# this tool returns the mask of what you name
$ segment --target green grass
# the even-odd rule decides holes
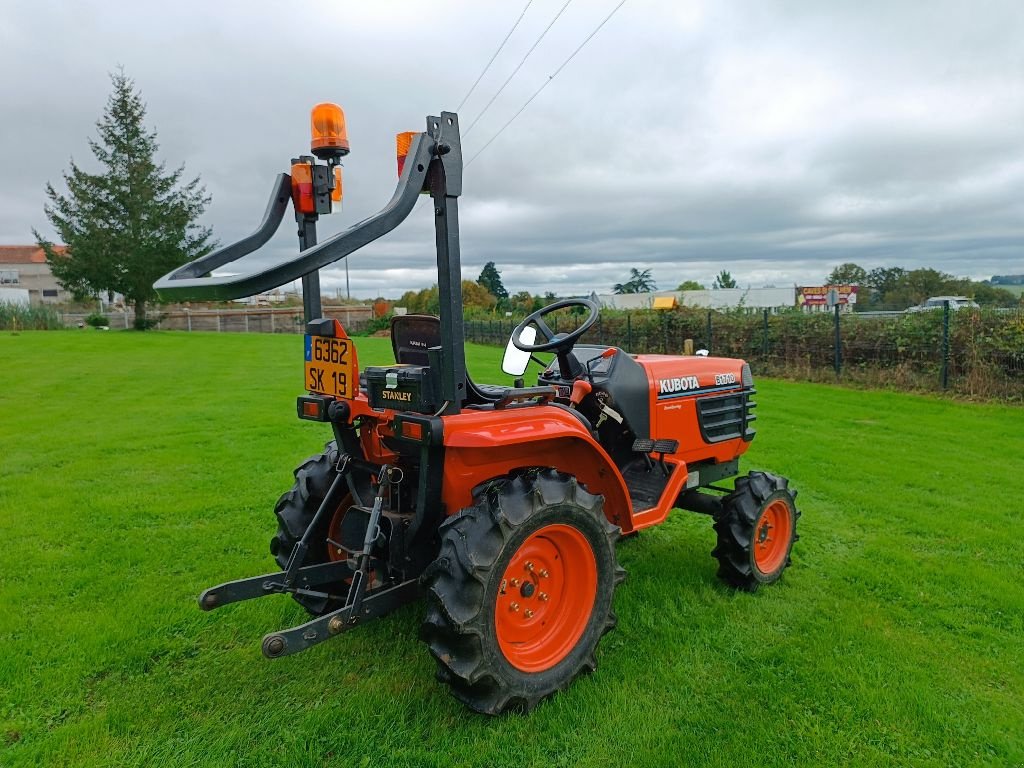
[[[1024,409],[766,380],[759,383],[759,432],[745,464],[787,474],[800,492],[802,538],[782,583],[753,595],[733,594],[715,582],[710,521],[682,512],[620,547],[620,558],[630,575],[615,599],[620,624],[600,645],[598,671],[526,716],[490,719],[467,712],[433,678],[433,662],[415,634],[422,608],[418,604],[296,656],[266,662],[258,649],[263,633],[305,620],[299,607],[282,595],[203,614],[194,599],[207,585],[268,570],[273,502],[291,483],[290,469],[328,438],[323,427],[294,419],[294,398],[302,384],[300,340],[295,336],[84,332],[0,334],[0,650],[0,766],[471,766],[561,766],[1024,765]],[[498,349],[470,348],[470,366],[481,380],[496,380]],[[363,365],[388,360],[387,340],[359,339]]]

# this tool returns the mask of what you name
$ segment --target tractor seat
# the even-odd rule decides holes
[[[442,346],[440,319],[433,315],[409,314],[393,316],[391,322],[391,340],[396,363],[426,366],[429,362],[427,349]],[[487,405],[496,402],[512,388],[506,386],[477,384],[472,381],[467,369],[466,375],[467,393],[464,403],[474,405]]]

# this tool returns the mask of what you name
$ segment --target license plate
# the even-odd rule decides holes
[[[330,396],[351,399],[355,398],[358,391],[358,382],[354,374],[352,343],[350,339],[307,335],[305,339],[305,386],[308,391]]]

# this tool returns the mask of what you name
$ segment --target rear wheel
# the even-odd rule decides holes
[[[795,505],[796,492],[789,490],[787,478],[756,470],[736,480],[734,491],[723,498],[722,513],[715,519],[714,528],[718,536],[717,545],[712,554],[719,562],[718,576],[730,586],[752,592],[761,585],[776,582],[790,563],[790,555],[793,544],[797,540],[796,525],[800,514]]]
[[[278,530],[270,542],[270,550],[280,568],[285,569],[294,546],[302,537],[323,501],[334,478],[338,453],[334,441],[327,443],[324,451],[305,460],[294,472],[295,482],[292,488],[280,497],[274,509],[278,522]],[[340,527],[344,513],[352,504],[351,497],[347,494],[336,509],[318,524],[319,530],[314,531],[304,565],[313,565],[346,558],[348,554],[332,543],[341,541]],[[293,594],[294,599],[313,615],[321,615],[342,606],[338,601]],[[323,585],[323,591],[344,595],[347,588],[344,583]]]
[[[423,573],[429,611],[420,632],[438,663],[438,679],[448,684],[453,694],[474,710],[495,715],[511,709],[529,710],[545,697],[568,686],[578,675],[596,668],[595,650],[601,636],[613,627],[612,597],[626,573],[617,564],[615,549],[620,530],[604,519],[602,497],[590,494],[572,477],[547,469],[488,484],[476,495],[474,505],[445,521],[440,528],[441,544],[438,558]]]

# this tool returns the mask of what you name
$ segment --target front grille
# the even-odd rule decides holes
[[[752,387],[735,393],[701,398],[697,400],[698,421],[703,439],[710,444],[741,437],[748,442],[753,439],[755,431],[749,424],[757,418],[752,412],[756,405],[752,397],[756,392]]]

